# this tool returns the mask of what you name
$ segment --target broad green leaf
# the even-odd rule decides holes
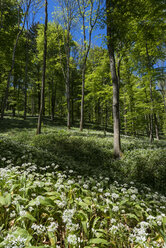
[[[77,217],[83,221],[86,221],[84,220],[88,221],[88,217],[87,213],[82,210],[78,210],[80,211],[77,211]]]
[[[45,197],[37,197],[39,198],[35,198],[35,199],[30,201],[28,205],[29,206],[36,206],[39,202],[41,205],[55,207],[56,206],[54,202],[54,201],[49,198]]]
[[[166,224],[166,217],[164,217],[163,220],[163,224]]]
[[[88,205],[92,205],[92,201],[91,197],[86,197],[82,200]]]
[[[6,204],[6,202],[5,197],[1,196],[0,197],[0,205],[5,206]]]
[[[109,242],[107,240],[99,238],[93,238],[95,239],[91,239],[89,242],[89,244],[98,244],[109,245]]]
[[[0,205],[5,206],[9,206],[11,203],[11,194],[8,193],[4,198],[4,196],[0,196]]]
[[[87,236],[88,235],[87,226],[87,221],[81,221],[81,223],[83,227],[84,232]]]
[[[79,201],[78,204],[79,205],[84,209],[89,210],[90,212],[90,210],[87,204],[84,202]]]
[[[138,221],[139,223],[139,219],[135,214],[129,213],[125,215],[131,219],[134,219]]]
[[[17,220],[18,221],[24,218],[26,218],[34,222],[36,222],[36,218],[35,218],[28,212],[26,212],[25,215],[19,217]]]

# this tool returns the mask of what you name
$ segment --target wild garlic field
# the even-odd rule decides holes
[[[7,248],[39,247],[70,248],[155,248],[166,248],[166,144],[165,140],[155,141],[151,146],[146,139],[122,136],[122,146],[123,154],[120,160],[113,160],[112,149],[113,139],[112,134],[88,129],[81,133],[76,127],[68,132],[64,126],[54,126],[47,123],[43,124],[43,133],[35,137],[35,121],[30,120],[25,122],[18,119],[14,120],[9,119],[1,125],[0,144],[0,247]]]

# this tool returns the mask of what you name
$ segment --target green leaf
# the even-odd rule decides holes
[[[24,248],[45,248],[46,246],[27,246]],[[47,247],[48,248],[51,246],[47,246]]]
[[[107,240],[99,238],[93,238],[95,239],[91,239],[89,242],[89,244],[98,244],[109,245],[109,242]]]
[[[55,207],[56,206],[54,202],[54,201],[49,198],[42,198],[38,201],[40,201],[41,205]]]
[[[94,246],[86,246],[83,248],[93,248],[91,247],[95,248],[100,248],[97,246],[92,245]]]
[[[125,215],[127,216],[131,219],[134,219],[138,221],[139,223],[139,219],[135,214],[129,213]]]
[[[43,197],[37,197],[39,198],[35,198],[35,199],[30,201],[28,205],[29,206],[37,206],[35,205],[39,202],[41,205],[45,206],[48,206],[55,207],[56,205],[53,200],[49,199],[51,198]]]
[[[84,232],[87,236],[88,233],[87,228],[87,221],[82,221],[81,223],[83,227]]]
[[[8,207],[11,203],[11,194],[7,194],[5,198],[6,204]]]
[[[4,198],[4,196],[0,196],[0,205],[5,206],[9,206],[11,203],[11,194],[8,193]]]
[[[26,211],[25,215],[19,217],[17,220],[18,221],[24,218],[26,218],[34,222],[38,221],[29,213],[27,212]]]
[[[166,217],[164,217],[163,220],[163,224],[166,224]]]
[[[89,210],[90,210],[87,204],[84,202],[79,201],[78,204],[79,205],[84,209]]]
[[[53,232],[48,232],[49,239],[51,244],[51,246],[55,246],[57,242],[57,238]]]
[[[92,201],[91,197],[86,197],[82,200],[88,205],[92,205]]]
[[[0,197],[0,205],[5,206],[6,204],[5,197],[1,196]]]
[[[88,221],[88,217],[87,212],[86,214],[83,210],[79,210],[77,213],[77,217],[83,221]]]

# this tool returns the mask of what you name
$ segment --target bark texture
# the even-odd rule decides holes
[[[48,20],[47,5],[48,5],[47,0],[45,0],[45,18],[44,35],[44,46],[43,63],[43,73],[42,78],[41,95],[41,99],[39,115],[38,120],[37,130],[36,134],[40,134],[41,132],[41,124],[43,112],[44,104],[44,99],[45,85],[45,81],[46,65],[47,48],[47,26]]]
[[[107,43],[109,56],[110,62],[110,70],[112,79],[113,87],[113,120],[114,140],[114,156],[115,158],[119,158],[121,156],[121,152],[120,133],[120,123],[119,104],[119,87],[118,78],[116,70],[115,55],[114,44],[113,35],[114,30],[113,26],[114,26],[113,20],[111,14],[111,4],[111,0],[106,0],[106,4],[107,22]]]

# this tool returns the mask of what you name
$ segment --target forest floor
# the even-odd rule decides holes
[[[12,118],[6,117],[0,124],[0,247],[13,247],[16,243],[17,247],[68,247],[72,248],[87,247],[115,247],[119,248],[140,247],[165,247],[166,243],[166,191],[166,140],[154,141],[151,145],[147,138],[136,138],[122,135],[122,157],[118,160],[113,159],[113,133],[86,129],[80,133],[78,128],[72,128],[68,131],[65,126],[46,120],[42,124],[42,135],[36,135],[37,118],[30,117],[25,121],[20,118]]]

